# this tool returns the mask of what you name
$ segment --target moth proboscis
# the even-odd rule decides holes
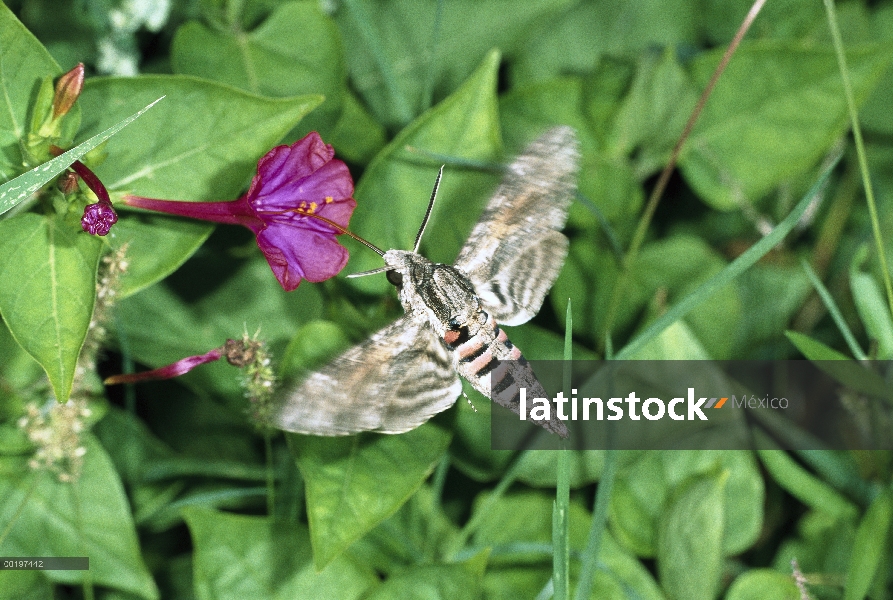
[[[504,177],[452,266],[429,261],[416,252],[432,205],[420,229],[414,251],[392,250],[384,252],[364,240],[359,240],[383,256],[386,266],[364,274],[387,272],[388,280],[396,286],[406,315],[350,349],[300,383],[285,388],[274,411],[273,424],[284,430],[312,435],[335,436],[367,431],[396,434],[411,430],[453,405],[462,392],[459,374],[485,396],[520,415],[519,388],[527,387],[527,398],[548,397],[530,367],[499,325],[519,325],[531,319],[539,310],[567,255],[568,239],[561,233],[574,194],[579,158],[578,142],[572,128],[561,126],[549,130],[533,142],[508,167]],[[565,438],[568,434],[565,424],[553,414],[551,419],[533,422]]]

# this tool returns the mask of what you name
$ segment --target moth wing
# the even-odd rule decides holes
[[[413,429],[452,405],[461,392],[461,385],[449,352],[440,342],[427,322],[419,323],[406,316],[374,334],[364,342],[349,349],[326,366],[291,388],[280,398],[273,417],[273,424],[280,429],[305,434],[329,436],[347,435],[363,431],[376,431],[384,433],[400,433]]]
[[[563,126],[552,128],[532,143],[512,163],[460,253],[455,265],[469,276],[486,310],[501,324],[514,325],[526,322],[538,312],[546,295],[557,277],[567,253],[568,241],[559,231],[564,227],[574,194],[579,160],[579,145],[573,129]]]

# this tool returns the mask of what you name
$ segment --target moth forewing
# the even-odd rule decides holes
[[[285,430],[321,435],[340,435],[369,430],[390,433],[406,432],[452,405],[462,390],[457,373],[492,400],[519,414],[518,389],[525,386],[533,397],[545,397],[545,392],[519,351],[496,323],[520,324],[535,316],[562,266],[567,250],[567,240],[561,233],[574,192],[579,150],[573,129],[558,126],[541,136],[513,161],[453,266],[434,263],[412,251],[391,250],[382,253],[391,282],[397,285],[406,316],[339,356],[335,361],[283,395],[274,418],[275,424]],[[566,438],[565,424],[555,417],[536,423]]]

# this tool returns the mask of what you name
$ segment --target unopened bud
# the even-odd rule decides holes
[[[104,236],[108,234],[111,228],[117,221],[118,217],[114,209],[110,203],[106,202],[98,202],[85,207],[84,213],[81,222],[83,230],[92,235]]]
[[[78,63],[78,65],[60,77],[55,87],[55,94],[53,100],[53,119],[56,119],[68,113],[71,108],[80,95],[83,85],[84,79],[84,67],[83,63]]]

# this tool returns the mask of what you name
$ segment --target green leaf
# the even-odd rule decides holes
[[[530,81],[539,81],[564,73],[585,72],[607,57],[628,56],[641,54],[654,47],[669,47],[694,43],[698,34],[697,5],[685,0],[651,0],[625,3],[608,0],[596,0],[589,2],[575,2],[553,18],[541,18],[524,33],[524,42],[517,51],[517,58],[511,65],[512,80],[522,85]]]
[[[306,485],[307,512],[314,554],[314,562],[318,569],[323,568],[355,541],[396,511],[419,487],[433,470],[449,443],[450,434],[436,424],[428,423],[403,435],[362,434],[350,437],[336,438],[290,435],[294,454]]]
[[[747,38],[787,39],[801,42],[816,41],[817,37],[827,38],[828,26],[820,3],[804,2],[797,0],[779,0],[764,4],[752,28],[748,31]],[[699,13],[704,27],[703,32],[712,44],[719,45],[728,44],[735,34],[743,17],[754,4],[749,0],[708,0],[699,5]]]
[[[678,451],[670,453],[630,453],[626,455],[632,459],[631,464],[619,470],[610,505],[610,521],[613,533],[622,544],[641,556],[647,557],[654,556],[657,551],[661,515],[668,500],[679,492],[680,486],[691,479],[712,473],[719,469],[729,473],[721,500],[726,521],[722,533],[722,555],[733,555],[750,547],[760,534],[763,523],[764,486],[753,454],[736,451],[716,451],[704,452]]]
[[[76,224],[34,214],[24,214],[0,223],[0,313],[16,340],[46,371],[58,401],[66,402],[71,391],[77,359],[92,317],[95,294],[95,278],[102,242],[81,232]]]
[[[889,564],[889,546],[887,542],[893,520],[893,499],[889,490],[879,493],[868,509],[857,530],[847,575],[844,600],[862,600],[869,592],[872,583],[883,561]]]
[[[122,300],[146,288],[174,272],[187,259],[200,248],[214,230],[214,225],[210,223],[173,216],[149,214],[121,213],[119,220],[112,229],[115,240],[125,240],[127,247],[124,257],[128,265],[119,281],[118,298]]]
[[[845,361],[851,359],[845,355],[831,348],[825,344],[806,335],[799,332],[792,331],[788,331],[784,334],[798,350],[807,358],[813,361],[825,361],[838,360]]]
[[[736,287],[737,299],[740,309],[740,318],[736,320],[738,324],[735,333],[732,337],[749,340],[749,348],[737,349],[737,353],[731,358],[736,358],[744,351],[767,344],[779,344],[779,333],[796,319],[811,291],[808,276],[794,264],[775,263],[763,260],[739,276]],[[765,302],[768,294],[776,299],[771,303]]]
[[[744,573],[735,579],[725,596],[725,600],[801,600],[801,596],[796,584],[792,580],[790,575],[767,569],[755,569]]]
[[[644,245],[639,253],[636,266],[637,285],[645,289],[637,294],[650,299],[664,289],[667,293],[667,304],[671,305],[691,294],[702,284],[708,281],[727,267],[726,261],[702,239],[691,235],[678,234],[669,238]],[[684,318],[684,322],[712,359],[726,359],[732,355],[734,338],[730,333],[729,323],[738,322],[742,313],[740,294],[734,285],[726,285],[715,290],[699,305],[698,310],[688,313]],[[686,352],[684,344],[680,351]]]
[[[390,578],[367,597],[367,600],[387,600],[395,598],[410,600],[473,600],[481,598],[482,569],[473,564],[459,563],[458,564],[424,565],[411,567]]]
[[[223,85],[186,76],[142,76],[135,78],[94,78],[86,81],[79,102],[83,108],[83,127],[98,128],[117,121],[145,99],[167,93],[167,99],[143,119],[138,128],[130,128],[112,138],[104,149],[108,159],[93,170],[115,197],[115,192],[156,198],[182,200],[234,200],[247,186],[256,170],[257,161],[323,99],[319,95],[278,99],[264,98]],[[121,278],[126,295],[162,279],[182,264],[209,234],[211,227],[206,224],[183,226],[123,213],[115,230],[114,245],[130,243],[128,257],[132,270]]]
[[[320,94],[327,97],[321,108],[328,113],[340,107],[345,74],[340,40],[334,24],[313,2],[285,2],[274,9],[261,25],[247,33],[241,31],[212,29],[196,21],[187,22],[177,30],[171,49],[172,68],[178,73],[211,79],[237,87],[256,94],[275,97],[309,94]]]
[[[456,0],[445,9],[438,21],[436,4],[387,0],[376,5],[372,11],[364,2],[343,2],[334,16],[344,41],[348,66],[354,88],[379,122],[390,128],[400,128],[428,108],[426,93],[433,90],[435,97],[453,93],[486,57],[491,49],[497,48],[509,55],[525,47],[531,26],[544,21],[571,2],[567,0],[538,0],[519,3],[512,0],[494,0],[482,3],[475,0]]]
[[[612,154],[605,151],[603,137],[610,124],[603,122],[593,123],[594,118],[584,112],[585,105],[597,105],[599,100],[603,100],[605,82],[594,77],[587,80],[577,77],[561,77],[516,89],[500,97],[500,119],[507,148],[519,150],[550,126],[560,123],[572,126],[577,132],[583,150],[578,181],[579,192],[595,205],[607,219],[613,221],[627,219],[638,212],[643,200],[643,194],[630,162],[624,155]],[[568,223],[586,230],[592,230],[600,227],[593,211],[578,201],[571,205]],[[618,104],[617,99],[609,98],[607,102],[612,108]]]
[[[198,22],[188,22],[177,30],[170,50],[174,72],[202,77],[231,85],[254,93],[272,97],[292,96],[303,94],[322,94],[326,99],[292,134],[300,137],[315,129],[348,160],[367,159],[384,144],[384,129],[372,119],[347,88],[347,76],[340,36],[334,22],[314,2],[285,2],[274,9],[260,25],[247,33],[233,29],[213,29]]]
[[[680,168],[686,179],[709,205],[720,210],[730,210],[758,199],[778,185],[811,169],[848,127],[848,119],[838,65],[832,49],[805,48],[798,42],[759,42],[741,45],[716,87],[680,158]],[[893,58],[889,45],[852,49],[846,54],[856,101],[861,105]],[[718,50],[699,57],[692,68],[697,87],[705,86],[723,50]],[[755,80],[754,73],[763,74]]]
[[[633,360],[709,360],[713,357],[706,351],[699,339],[695,336],[690,327],[683,322],[677,321],[653,338],[629,358]]]
[[[295,374],[302,369],[314,369],[322,366],[350,346],[349,342],[341,328],[329,321],[318,320],[309,322],[300,328],[289,343],[280,365],[280,373]]]
[[[557,453],[552,451],[535,451],[524,452],[519,459],[518,466],[518,480],[532,486],[539,487],[556,487],[556,463],[558,459]],[[600,478],[605,458],[605,451],[599,450],[582,450],[571,453],[570,487],[577,488],[595,482]]]
[[[698,477],[682,486],[663,512],[659,526],[657,550],[657,564],[660,582],[668,597],[674,600],[712,600],[718,593],[723,562],[722,541],[726,518],[724,496],[724,487],[729,475],[728,470],[715,475]]]
[[[448,543],[458,534],[458,529],[444,511],[444,507],[430,486],[423,485],[396,513],[384,521],[351,546],[349,554],[383,574],[388,575],[399,572],[408,566],[433,562],[448,552]]]
[[[31,196],[52,179],[67,169],[70,165],[117,133],[148,110],[162,98],[158,98],[137,112],[126,118],[61,155],[0,186],[0,214],[4,213]]]
[[[886,360],[893,358],[893,324],[887,303],[878,284],[871,275],[853,270],[851,274],[851,286],[854,300],[862,322],[870,338],[878,342],[877,359]]]
[[[0,4],[0,180],[9,179],[20,170],[24,159],[20,150],[20,143],[27,135],[29,128],[29,116],[36,87],[43,78],[59,75],[61,70],[42,44],[19,21],[5,4]],[[5,212],[3,199],[0,193],[0,213]]]
[[[329,134],[328,140],[336,149],[340,157],[350,162],[367,164],[385,144],[385,130],[368,112],[351,91],[346,90],[342,111],[334,128]]]
[[[496,98],[496,79],[499,55],[492,51],[481,65],[455,93],[402,130],[372,161],[356,188],[357,207],[352,218],[352,229],[382,249],[411,249],[439,166],[407,151],[406,147],[473,160],[492,160],[500,147]],[[424,240],[425,255],[432,260],[452,263],[483,207],[485,194],[495,188],[496,180],[493,176],[448,167],[444,173],[433,214]],[[381,258],[370,252],[362,250],[353,254],[345,272],[359,272],[381,266]],[[383,293],[391,288],[383,276],[351,279],[353,285],[368,292]]]
[[[698,96],[673,50],[668,49],[658,55],[644,55],[638,62],[630,87],[612,118],[606,141],[608,156],[626,156],[638,152],[635,162],[646,165],[638,170],[649,173],[659,169],[668,158],[672,148],[684,128],[689,113],[679,107],[694,107]]]
[[[0,379],[9,390],[20,390],[27,389],[43,377],[43,369],[15,340],[4,322],[0,327]],[[0,421],[5,416],[14,421],[18,414],[14,413],[13,404],[10,402],[5,404],[0,402]],[[11,408],[11,412],[7,413]]]
[[[0,478],[0,523],[14,523],[3,545],[3,554],[15,556],[88,556],[90,560],[89,578],[95,584],[109,587],[147,599],[158,599],[159,592],[142,558],[127,498],[120,481],[106,452],[93,436],[86,434],[82,442],[86,450],[81,477],[74,483],[60,483],[46,472]],[[88,575],[82,571],[45,571],[46,575],[54,582],[72,584],[82,582]]]
[[[378,581],[374,573],[344,557],[340,557],[318,572],[313,567],[308,533],[305,527],[294,523],[274,521],[270,518],[230,514],[194,507],[182,511],[193,538],[194,554],[193,565],[196,597],[200,600],[219,599],[267,598],[271,600],[301,598],[330,598],[347,599],[358,598]]]
[[[48,598],[52,598],[54,594],[51,584],[44,574],[36,570],[25,570],[19,571],[5,570],[0,573],[0,600],[44,600]]]
[[[492,547],[488,568],[484,578],[485,597],[503,599],[534,598],[551,576],[551,516],[554,494],[527,491],[507,494],[488,507],[488,515],[474,535],[474,547]],[[639,598],[646,600],[663,600],[663,596],[653,577],[639,560],[623,548],[605,531],[603,535],[598,561],[600,567],[595,573],[589,598],[609,599]],[[584,552],[586,547],[588,523],[592,517],[573,497],[569,509],[569,539],[571,549],[577,553]],[[486,504],[490,492],[484,492],[475,499],[475,511]],[[571,582],[575,584],[578,577],[577,561],[571,560]]]

